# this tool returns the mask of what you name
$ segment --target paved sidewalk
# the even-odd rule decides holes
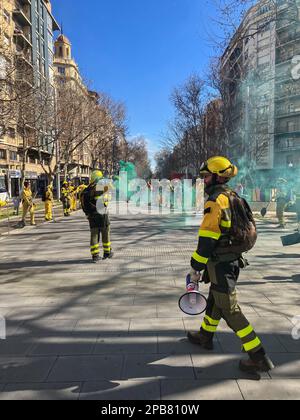
[[[237,370],[241,356],[239,341],[223,322],[216,338],[216,348],[212,354],[188,343],[186,339],[186,330],[199,328],[201,320],[185,316],[177,308],[178,297],[185,291],[185,277],[197,240],[197,223],[195,219],[172,216],[162,218],[145,216],[121,217],[113,221],[113,243],[115,258],[96,265],[90,264],[88,223],[79,211],[69,219],[59,219],[57,224],[45,224],[33,229],[28,228],[0,241],[0,314],[7,320],[7,340],[0,340],[0,399],[94,399],[101,400],[256,399],[300,399],[300,342],[292,339],[292,317],[300,314],[300,246],[282,248],[280,241],[280,232],[267,222],[260,222],[260,240],[255,251],[250,257],[251,266],[242,273],[239,289],[241,306],[258,332],[277,367],[270,375],[264,374],[261,381],[254,381]]]
[[[18,224],[22,219],[22,209],[20,209],[18,216],[10,216],[9,219],[5,218],[0,220],[0,239],[3,236],[7,236],[14,232],[14,231],[18,229]],[[37,225],[45,223],[45,209],[35,210],[35,221]],[[63,208],[61,204],[55,203],[53,210],[54,218],[63,217]],[[26,222],[30,227],[30,216],[28,213]],[[6,208],[2,209],[2,213],[3,215],[7,214]]]

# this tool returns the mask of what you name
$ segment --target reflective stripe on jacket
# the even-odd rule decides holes
[[[205,205],[204,216],[199,232],[198,246],[192,257],[191,266],[197,271],[203,271],[211,257],[212,257],[220,239],[221,238],[228,236],[231,229],[231,213],[230,204],[228,196],[223,193],[231,190],[226,186],[217,186],[208,188],[209,197]]]

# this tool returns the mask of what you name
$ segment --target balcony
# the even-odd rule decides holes
[[[288,101],[292,99],[296,99],[296,98],[300,97],[300,84],[299,80],[294,82],[286,83],[282,84],[278,84],[277,87],[275,94],[275,101],[283,100]]]
[[[296,137],[293,138],[281,139],[279,141],[275,142],[275,148],[276,152],[283,151],[289,152],[294,151],[299,151],[300,149],[300,138]]]
[[[300,134],[300,124],[294,124],[294,126],[293,127],[283,126],[278,126],[275,131],[275,135],[277,136],[288,135],[288,136],[292,135],[296,135]]]
[[[32,44],[30,39],[30,35],[26,36],[22,28],[16,27],[14,33],[14,37],[16,41],[16,43],[19,43],[23,48],[28,47],[32,48]]]
[[[26,12],[19,7],[13,11],[13,15],[16,22],[17,21],[19,25],[23,26],[21,27],[31,26],[31,24],[30,17],[25,13]]]
[[[286,108],[282,109],[281,110],[280,108],[276,110],[276,118],[280,119],[283,118],[295,117],[300,115],[300,108],[292,111]]]
[[[296,42],[294,43],[299,43],[300,39],[300,34],[299,32],[292,34],[291,34],[287,36],[280,38],[277,44],[277,48],[279,48],[289,43]]]
[[[16,55],[17,62],[20,62],[32,68],[33,68],[32,59],[32,57],[30,51],[27,52],[23,51],[18,51],[17,50]]]

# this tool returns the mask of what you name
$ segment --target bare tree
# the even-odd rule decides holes
[[[126,161],[134,164],[139,177],[146,179],[150,178],[152,173],[151,166],[148,154],[147,144],[146,140],[143,136],[139,136],[132,139],[128,143],[126,157]]]
[[[283,2],[276,0],[212,0],[216,11],[217,17],[213,19],[214,24],[218,24],[221,34],[215,37],[215,44],[223,54],[224,50],[224,45],[229,45],[232,41],[237,42],[254,36],[262,32],[271,24],[276,22],[280,22],[284,25],[286,21],[291,22],[299,22],[300,11],[299,7],[298,0],[285,0],[288,7],[285,13],[281,13]],[[255,19],[246,19],[251,14],[258,17]]]
[[[175,110],[175,116],[174,120],[170,125],[169,135],[166,138],[163,149],[172,151],[171,156],[165,153],[158,155],[159,161],[164,155],[167,160],[166,165],[170,167],[170,162],[173,162],[171,166],[179,172],[187,174],[197,174],[200,168],[202,162],[213,154],[220,153],[224,150],[223,131],[223,122],[221,108],[222,102],[218,100],[211,101],[211,98],[207,90],[207,83],[197,75],[192,75],[183,85],[175,89],[170,97]]]

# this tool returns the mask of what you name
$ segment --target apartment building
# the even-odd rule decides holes
[[[26,92],[31,86],[40,87],[46,84],[53,84],[54,79],[53,56],[53,41],[55,31],[59,30],[59,26],[52,14],[50,0],[0,0],[0,67],[2,75],[2,81],[8,77],[8,69],[13,67],[13,77],[18,81],[20,91]],[[23,162],[23,145],[16,120],[9,125],[7,121],[0,128],[0,183],[8,189],[11,196],[17,195],[20,189],[21,169]],[[26,158],[25,177],[33,182],[34,188],[38,188],[40,182],[44,182],[42,169],[37,159],[37,154],[34,143],[31,143]],[[47,158],[47,147],[43,151],[46,160]]]
[[[250,158],[254,168],[263,171],[269,170],[275,173],[277,169],[288,168],[300,168],[300,82],[292,79],[292,60],[294,56],[300,54],[300,0],[279,0],[275,3],[268,0],[263,0],[249,10],[222,58],[222,73],[225,83],[226,99],[230,124],[230,148],[229,153],[238,160],[245,159],[249,162]]]
[[[54,45],[54,71],[56,84],[63,83],[67,83],[80,95],[93,101],[97,101],[99,95],[95,92],[89,91],[82,79],[78,65],[74,59],[72,53],[72,45],[69,39],[64,34],[60,34]],[[83,142],[72,154],[70,161],[67,168],[67,172],[70,177],[79,181],[88,179],[92,168],[92,161],[87,142]],[[89,138],[89,143],[92,143],[93,138]]]

